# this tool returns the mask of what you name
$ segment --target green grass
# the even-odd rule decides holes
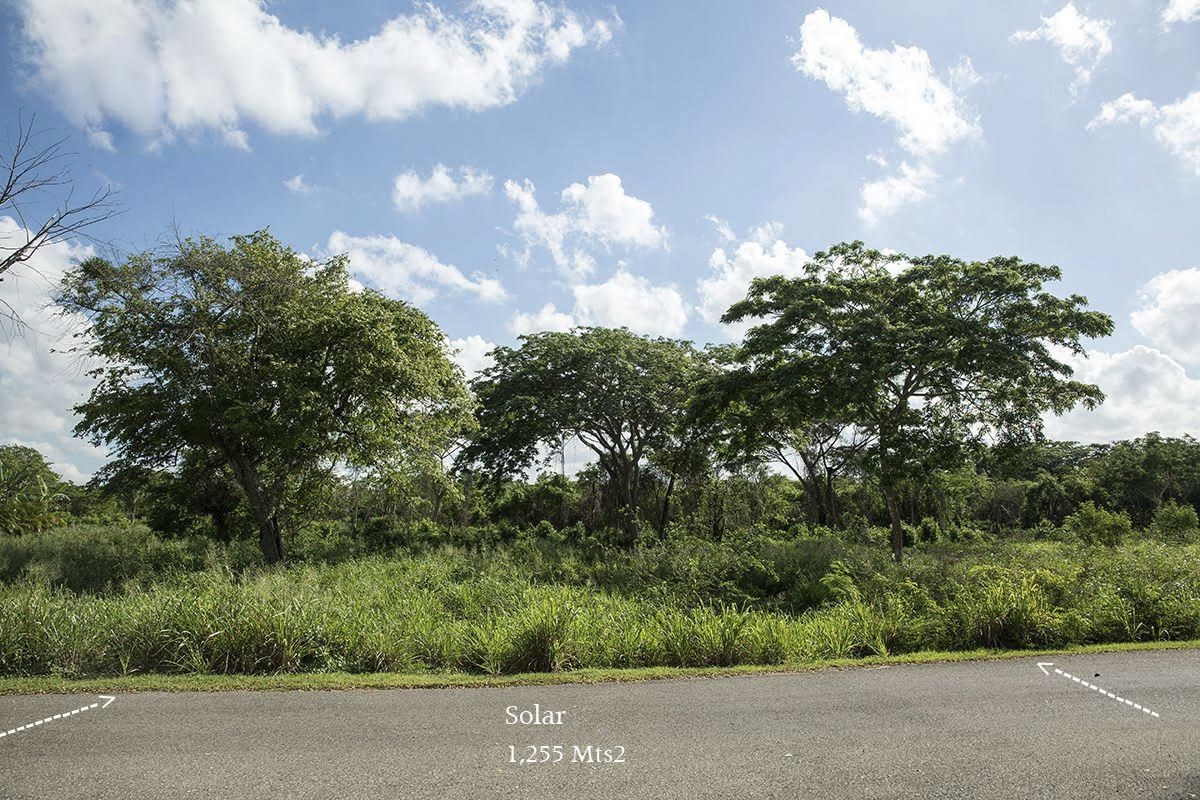
[[[629,669],[585,669],[555,673],[539,672],[504,675],[484,675],[455,672],[414,674],[394,673],[319,673],[264,675],[145,675],[99,678],[71,679],[49,676],[0,678],[0,695],[160,692],[286,691],[330,691],[364,689],[472,688],[655,681],[798,673],[827,669],[845,669],[1024,658],[1099,653],[1200,649],[1200,640],[1089,645],[1045,650],[1013,650],[979,649],[967,651],[926,651],[890,656],[873,656],[851,659],[832,659],[777,665],[744,665],[728,667],[653,667]]]
[[[732,536],[721,542],[683,538],[628,550],[534,540],[483,550],[456,549],[294,565],[284,569],[236,569],[213,553],[181,548],[171,557],[133,559],[114,581],[80,556],[99,540],[108,542],[102,565],[121,564],[125,544],[146,545],[143,533],[126,540],[88,529],[76,540],[68,529],[44,541],[0,548],[10,567],[8,582],[0,584],[0,678],[70,681],[75,679],[190,680],[212,675],[320,682],[323,675],[406,675],[411,682],[496,681],[538,672],[569,677],[734,667],[770,669],[927,653],[1054,650],[1072,646],[1200,640],[1200,546],[1145,540],[1110,548],[1062,542],[992,541],[914,548],[902,566],[890,562],[886,551],[826,537],[781,539],[763,535]]]

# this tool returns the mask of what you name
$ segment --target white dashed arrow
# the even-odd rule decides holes
[[[1119,696],[1085,680],[1056,668],[1052,672],[1068,679],[1083,687],[1096,692],[1100,695],[1117,701],[1136,710],[1141,711],[1154,718],[1160,718],[1159,713],[1151,710],[1131,700]],[[1038,662],[1038,666],[1047,676],[1051,673],[1046,667],[1054,667],[1053,662]]]
[[[0,731],[0,738],[11,736],[21,732],[25,732],[55,721],[75,716],[86,711],[98,708],[102,709],[107,708],[116,698],[112,696],[98,695],[99,699],[104,701],[102,705],[98,702],[65,712],[31,722],[6,731]]]

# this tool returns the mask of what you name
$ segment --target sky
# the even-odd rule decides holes
[[[1047,420],[1050,436],[1106,442],[1157,430],[1174,436],[1200,429],[1200,0],[969,3],[928,0],[905,2],[616,2],[504,0],[423,4],[351,0],[335,4],[294,0],[18,0],[0,5],[0,30],[7,41],[0,91],[8,131],[22,114],[71,141],[78,192],[111,185],[125,212],[92,234],[123,252],[152,248],[176,227],[185,233],[224,236],[265,228],[315,259],[347,253],[355,280],[426,309],[450,338],[468,375],[487,364],[487,350],[529,332],[589,323],[710,343],[737,339],[718,319],[757,275],[798,273],[810,254],[846,239],[913,254],[946,253],[969,260],[1009,254],[1063,268],[1059,292],[1080,293],[1115,319],[1116,332],[1070,363],[1109,395],[1101,409]],[[0,285],[0,298],[24,314],[29,330],[0,342],[0,439],[38,447],[70,480],[83,480],[104,461],[104,449],[72,437],[73,407],[90,389],[85,365],[66,352],[71,324],[46,309],[49,286],[96,245],[82,240],[54,245]],[[0,241],[21,231],[0,208]]]

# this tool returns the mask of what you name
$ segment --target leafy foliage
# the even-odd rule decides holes
[[[9,534],[33,533],[63,523],[68,498],[60,489],[61,480],[39,452],[31,448],[17,445],[0,445],[0,533]]]
[[[1079,403],[1092,407],[1103,399],[1098,387],[1069,379],[1072,369],[1054,356],[1053,347],[1082,355],[1084,338],[1111,334],[1112,320],[1102,313],[1085,310],[1086,299],[1077,295],[1060,298],[1043,290],[1044,283],[1061,278],[1059,269],[1001,256],[985,262],[967,262],[947,256],[912,257],[875,251],[855,241],[816,254],[801,278],[772,277],[755,279],[747,298],[732,306],[723,322],[761,321],[749,331],[735,358],[740,367],[721,376],[727,395],[742,399],[746,407],[795,428],[813,420],[837,420],[870,433],[867,450],[891,513],[893,554],[899,559],[902,538],[896,488],[907,474],[960,464],[965,450],[991,436],[1004,443],[1035,442],[1040,436],[1043,412],[1063,413]]]
[[[464,452],[463,463],[478,462],[495,475],[518,475],[536,462],[540,448],[559,446],[573,436],[596,455],[626,514],[626,530],[634,531],[643,460],[656,450],[682,446],[688,434],[680,430],[692,388],[704,372],[706,363],[688,342],[640,337],[625,329],[579,328],[569,333],[549,332],[522,336],[520,348],[498,347],[491,354],[496,362],[471,383],[479,402],[478,434]]]
[[[119,265],[96,257],[86,260],[64,278],[59,300],[64,309],[85,314],[93,321],[81,348],[100,364],[93,372],[98,381],[88,400],[80,405],[77,432],[112,448],[122,467],[156,469],[174,465],[190,451],[228,467],[258,522],[263,553],[270,562],[283,558],[279,514],[288,489],[314,475],[342,465],[374,467],[410,451],[424,449],[464,424],[468,403],[459,370],[449,360],[446,339],[427,316],[405,303],[368,291],[351,291],[343,257],[316,264],[285,247],[265,231],[233,237],[228,248],[211,239],[185,240],[168,252],[136,254]]]

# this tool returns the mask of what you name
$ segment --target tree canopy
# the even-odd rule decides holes
[[[37,531],[60,522],[66,498],[60,492],[62,481],[41,453],[34,448],[13,444],[0,446],[0,533],[17,534]]]
[[[122,465],[157,469],[176,465],[187,450],[213,455],[230,469],[259,525],[261,550],[270,562],[284,556],[277,514],[289,485],[316,471],[379,465],[438,439],[461,426],[469,411],[468,396],[443,334],[424,312],[371,291],[352,291],[343,256],[316,263],[290,250],[265,231],[231,238],[228,246],[209,238],[182,240],[166,251],[135,254],[119,264],[100,258],[87,259],[63,279],[59,305],[91,319],[79,349],[101,364],[92,372],[98,381],[89,398],[76,409],[81,417],[76,432],[108,446]]]
[[[498,347],[491,353],[496,362],[471,383],[479,403],[477,435],[462,456],[465,463],[477,462],[496,475],[518,474],[535,463],[540,448],[561,446],[563,441],[573,436],[596,455],[603,472],[616,491],[629,531],[636,530],[632,514],[637,505],[642,463],[653,451],[670,447],[685,417],[684,412],[693,388],[706,369],[706,362],[689,342],[639,336],[623,328],[578,328],[570,332],[548,332],[522,336],[518,348]]]
[[[903,540],[895,489],[908,472],[956,463],[966,447],[988,438],[1006,444],[1040,439],[1043,412],[1063,413],[1079,403],[1092,408],[1104,398],[1097,386],[1074,380],[1062,354],[1084,354],[1083,339],[1111,334],[1113,321],[1103,313],[1087,310],[1084,296],[1057,297],[1043,286],[1062,277],[1059,269],[1005,256],[979,262],[932,254],[916,258],[873,250],[857,241],[817,253],[799,278],[773,277],[755,279],[746,298],[729,308],[723,322],[755,321],[735,357],[736,367],[720,377],[725,394],[772,421],[765,429],[800,426],[815,420],[835,420],[854,425],[871,436],[865,452],[872,461],[891,514],[893,554],[899,559]]]

